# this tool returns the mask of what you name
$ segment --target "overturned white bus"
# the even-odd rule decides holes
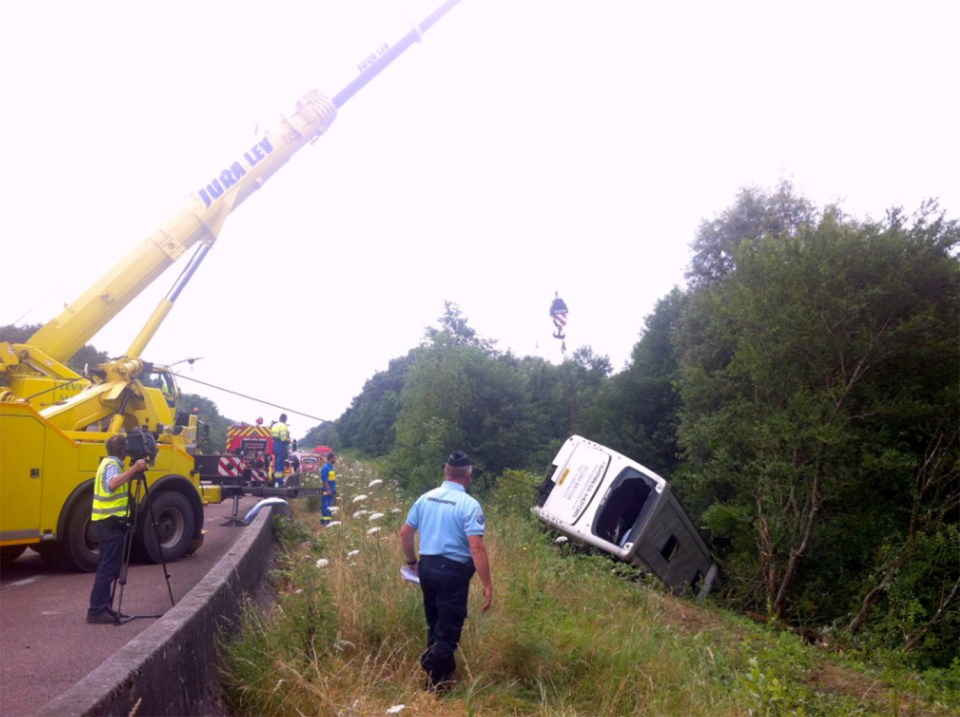
[[[649,570],[676,593],[703,597],[709,592],[716,578],[717,568],[707,548],[663,478],[640,464],[614,451],[575,434],[566,441],[554,459],[551,470],[538,492],[533,511],[538,518],[562,534],[608,553],[619,559]]]

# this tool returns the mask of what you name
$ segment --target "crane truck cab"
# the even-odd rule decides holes
[[[543,522],[561,534],[651,572],[676,593],[703,597],[709,592],[716,578],[717,568],[706,546],[673,494],[666,480],[642,465],[619,453],[575,434],[567,439],[555,457],[546,478],[539,488],[532,512]]]

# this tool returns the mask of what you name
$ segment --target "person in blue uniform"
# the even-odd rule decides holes
[[[331,508],[335,504],[336,494],[336,474],[334,468],[335,460],[335,456],[333,452],[329,452],[324,455],[325,463],[321,470],[321,476],[322,488],[321,501],[322,525],[328,525],[332,520],[332,513]]]
[[[275,486],[282,487],[284,482],[286,462],[289,450],[290,437],[289,428],[286,423],[287,419],[286,413],[280,415],[279,421],[271,425],[272,446],[274,455],[274,466],[272,478]]]
[[[475,572],[479,575],[484,592],[483,612],[492,606],[493,589],[489,564],[484,541],[485,519],[480,503],[466,492],[472,481],[473,463],[466,453],[457,450],[446,461],[443,484],[420,496],[412,507],[400,532],[400,539],[407,563],[419,576],[427,627],[427,648],[421,657],[421,664],[427,675],[427,690],[442,691],[448,687],[456,669],[455,652],[458,646],[467,612],[470,581]],[[415,551],[415,535],[419,531],[420,558],[418,562]]]

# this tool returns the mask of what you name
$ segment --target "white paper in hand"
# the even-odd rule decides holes
[[[407,581],[412,583],[419,584],[420,580],[418,574],[412,567],[404,565],[400,569],[401,574],[403,578]]]

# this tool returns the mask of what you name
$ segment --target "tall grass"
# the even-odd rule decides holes
[[[339,523],[322,530],[314,506],[295,504],[292,519],[278,520],[281,543],[273,584],[277,595],[272,609],[262,616],[252,606],[247,610],[242,638],[224,646],[223,677],[235,715],[370,715],[391,713],[442,715],[542,715],[551,717],[645,715],[891,715],[908,703],[914,714],[947,714],[936,706],[878,687],[873,695],[860,696],[817,689],[818,658],[793,635],[776,634],[730,619],[711,607],[673,598],[630,567],[557,541],[529,516],[530,496],[510,480],[484,501],[488,528],[486,540],[494,577],[494,608],[480,613],[481,591],[475,589],[457,660],[460,666],[456,688],[439,699],[425,691],[418,658],[425,645],[425,627],[419,588],[400,579],[402,555],[397,534],[410,504],[392,481],[381,482],[370,464],[342,460],[339,466]]]

